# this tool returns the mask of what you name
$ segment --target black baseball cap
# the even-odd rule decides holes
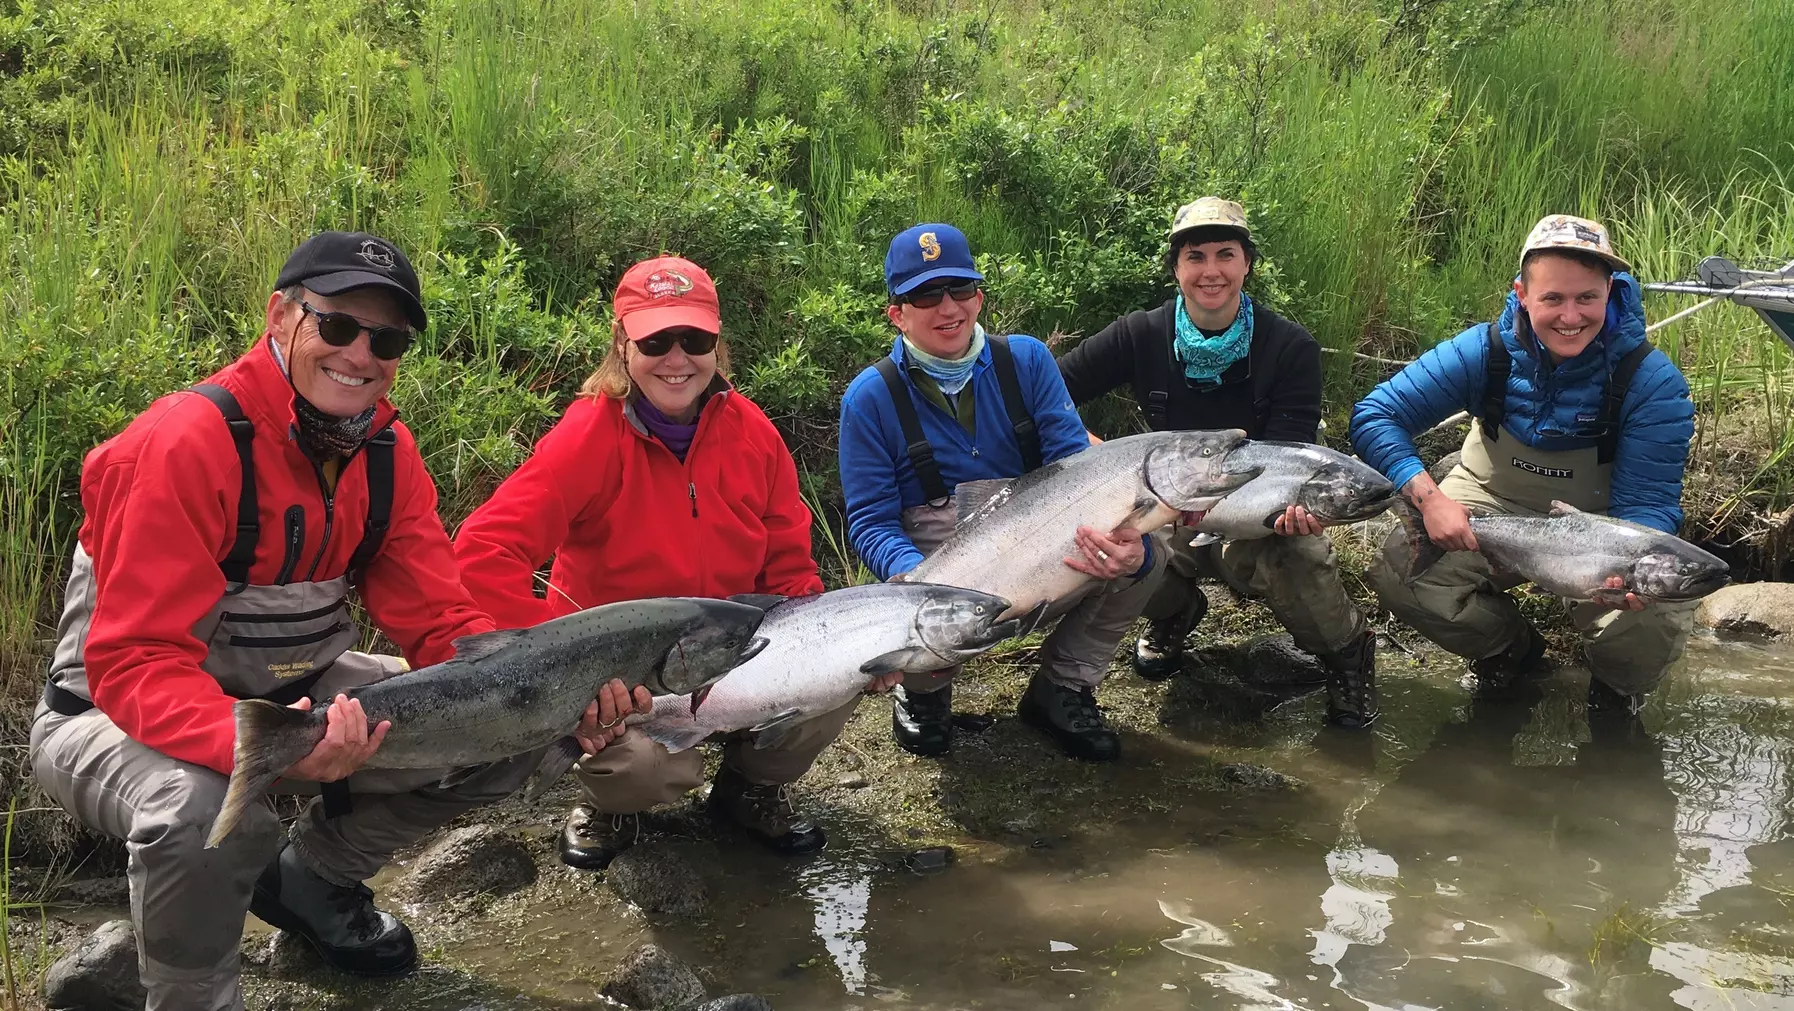
[[[398,295],[414,330],[422,331],[428,326],[417,275],[403,252],[387,240],[362,232],[327,231],[313,235],[296,248],[284,264],[275,282],[275,291],[299,284],[320,295],[331,296],[359,288],[378,287],[389,289]]]

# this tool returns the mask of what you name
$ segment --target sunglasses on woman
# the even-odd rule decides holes
[[[715,349],[718,342],[718,335],[689,327],[673,327],[656,332],[635,342],[636,348],[644,355],[650,357],[660,357],[669,353],[676,341],[687,355],[694,356],[709,354]]]
[[[389,361],[399,359],[413,340],[413,333],[410,329],[379,326],[369,326],[347,313],[320,310],[301,299],[302,311],[314,318],[319,336],[330,346],[339,348],[350,346],[364,329],[369,335],[369,348],[374,357]]]
[[[897,301],[909,304],[919,308],[932,308],[941,304],[945,297],[950,295],[955,302],[963,302],[972,298],[979,290],[980,282],[973,280],[968,280],[957,283],[928,286],[898,297]]]

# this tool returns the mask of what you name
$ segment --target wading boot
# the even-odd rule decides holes
[[[1592,719],[1635,718],[1643,709],[1647,699],[1646,693],[1629,694],[1618,691],[1591,674],[1586,701],[1586,715]]]
[[[946,754],[950,750],[953,728],[952,715],[952,686],[948,685],[932,692],[914,692],[901,685],[892,689],[893,705],[893,733],[898,744],[906,751],[919,756],[934,757]]]
[[[1145,680],[1160,682],[1179,672],[1182,666],[1186,638],[1209,610],[1206,597],[1199,588],[1191,587],[1192,598],[1183,611],[1166,618],[1150,621],[1146,632],[1137,640],[1133,656],[1133,667],[1136,673]]]
[[[640,816],[636,814],[607,814],[599,812],[588,803],[581,802],[571,810],[564,825],[559,844],[560,857],[565,864],[582,870],[602,870],[617,856],[640,839]]]
[[[767,848],[782,854],[795,855],[813,853],[826,845],[826,836],[822,829],[798,812],[791,801],[788,786],[752,784],[726,763],[719,770],[709,795],[708,804],[714,813],[729,820]]]
[[[1471,662],[1470,667],[1475,679],[1474,694],[1486,697],[1500,697],[1514,691],[1518,684],[1535,672],[1544,655],[1546,644],[1543,638],[1529,623],[1524,623],[1522,635],[1503,651]]]
[[[419,959],[412,934],[402,922],[373,905],[373,892],[363,884],[341,885],[325,880],[302,863],[288,841],[283,838],[279,852],[254,884],[250,912],[271,926],[298,936],[311,945],[328,965],[340,971],[363,976],[392,976],[410,973]]]
[[[1380,716],[1375,679],[1375,633],[1368,630],[1349,646],[1339,651],[1323,654],[1322,659],[1327,670],[1328,722],[1337,727],[1354,730],[1368,728]]]
[[[1018,705],[1018,716],[1023,722],[1043,731],[1053,738],[1067,755],[1087,761],[1112,761],[1120,755],[1120,737],[1106,726],[1094,700],[1093,690],[1058,686],[1036,673]]]

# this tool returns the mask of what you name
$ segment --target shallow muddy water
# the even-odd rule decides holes
[[[1448,672],[1424,674],[1396,659],[1385,676],[1387,718],[1372,736],[1318,731],[1318,699],[1290,704],[1247,726],[1165,706],[1160,734],[1130,738],[1130,757],[1104,776],[1104,793],[1144,795],[1157,810],[1111,818],[1098,795],[1078,823],[953,840],[958,860],[938,873],[916,874],[874,828],[841,815],[829,824],[836,841],[824,854],[792,865],[740,847],[697,840],[671,842],[708,866],[715,913],[706,923],[646,925],[639,917],[595,916],[591,893],[575,887],[499,913],[498,922],[448,945],[441,1007],[591,1007],[597,981],[634,942],[651,938],[713,974],[712,993],[758,991],[783,1010],[838,1008],[1211,1008],[1794,1009],[1794,651],[1699,641],[1639,724],[1589,727],[1580,703],[1584,674],[1564,668],[1523,700],[1473,702]],[[1178,793],[1163,784],[1166,763],[1222,752],[1302,779],[1292,791]],[[482,980],[477,1001],[453,981]],[[1052,788],[1051,766],[1025,789]]]

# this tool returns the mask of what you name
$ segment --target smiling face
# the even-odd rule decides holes
[[[302,301],[318,311],[347,313],[369,327],[410,328],[409,318],[397,297],[382,288],[359,288],[328,297],[301,290],[299,298],[289,300],[278,292],[272,295],[266,308],[266,329],[279,344],[297,392],[320,411],[336,417],[352,418],[372,406],[391,389],[399,360],[383,360],[370,353],[368,332],[363,329],[347,347],[333,347],[320,337],[315,317],[303,309]]]
[[[1225,327],[1238,312],[1241,287],[1250,269],[1251,261],[1240,240],[1228,238],[1216,241],[1186,243],[1178,251],[1173,270],[1177,283],[1192,317],[1200,324],[1205,316]]]
[[[1534,256],[1524,264],[1515,291],[1530,320],[1534,333],[1556,362],[1571,359],[1582,353],[1600,333],[1604,323],[1612,276],[1594,266],[1566,256],[1545,253]]]
[[[677,339],[667,353],[657,357],[645,354],[637,343],[619,336],[628,374],[634,386],[658,411],[675,421],[688,424],[697,414],[699,399],[718,371],[717,355],[715,351],[700,355],[688,355]],[[680,336],[688,332],[696,334],[701,332],[685,327],[674,327],[655,332],[664,335]]]
[[[931,355],[950,360],[962,358],[970,346],[984,299],[984,292],[980,290],[966,301],[958,301],[951,297],[943,297],[938,305],[926,308],[906,303],[898,303],[887,306],[888,318],[914,346]]]

